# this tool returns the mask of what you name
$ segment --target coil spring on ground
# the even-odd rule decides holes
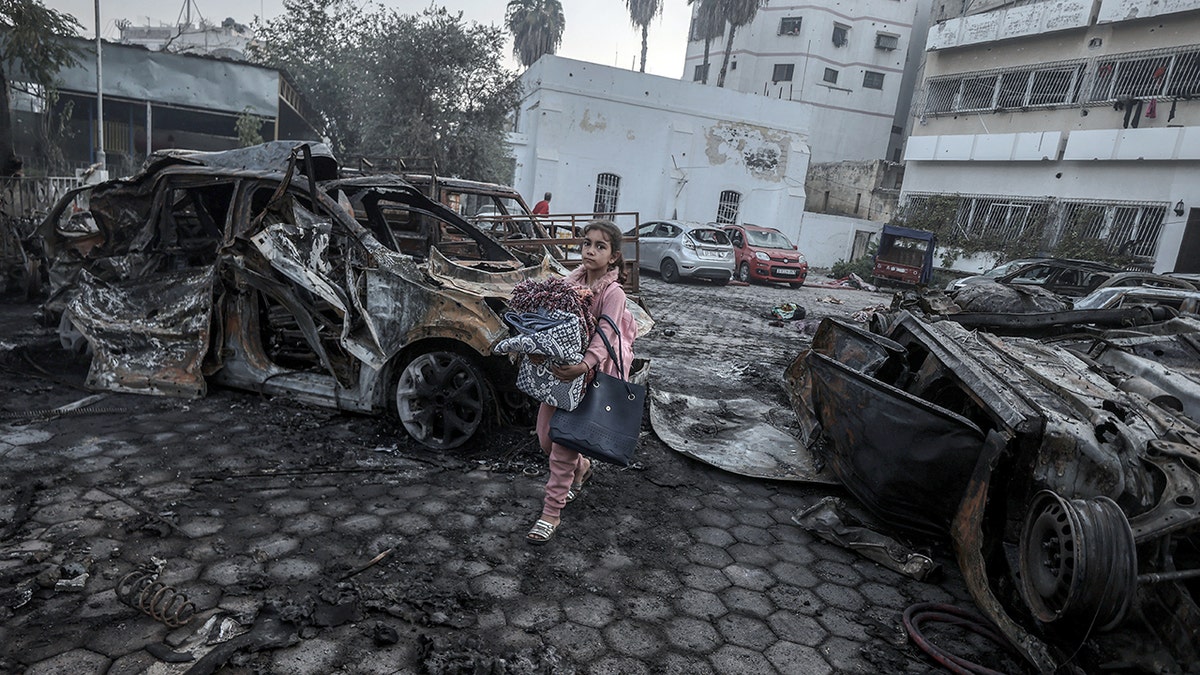
[[[185,594],[172,587],[157,581],[158,571],[139,569],[128,574],[120,580],[115,590],[117,597],[126,604],[173,628],[186,625],[196,613],[196,607]]]

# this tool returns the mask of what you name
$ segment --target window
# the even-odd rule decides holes
[[[835,47],[840,47],[845,46],[848,42],[848,32],[850,28],[849,26],[842,24],[835,23],[832,35],[832,41]]]
[[[1159,96],[1190,97],[1200,93],[1200,50],[1194,45],[1183,48],[1119,55],[1097,62],[1093,86],[1089,101],[1098,102],[1118,99],[1122,97],[1139,97],[1143,98]]]
[[[715,222],[725,224],[734,224],[737,220],[741,196],[739,192],[731,190],[721,191]]]
[[[873,89],[883,89],[884,76],[885,74],[873,71],[864,71],[863,87]]]
[[[890,132],[894,135],[898,135],[903,133],[903,129],[901,126],[893,125]]]
[[[969,110],[1015,109],[1076,103],[1080,96],[1080,84],[1084,78],[1084,61],[1071,61],[1044,64],[1036,68],[1022,68],[969,72],[948,77],[934,78],[927,83],[925,113],[950,112]]]
[[[823,81],[829,83],[836,84],[838,80],[839,71],[831,68],[825,68],[824,70]]]
[[[794,64],[775,64],[773,70],[772,82],[788,81],[792,81],[794,73]]]
[[[894,50],[898,48],[899,35],[897,35],[882,33],[877,33],[875,44],[876,49],[885,50]]]
[[[736,70],[738,65],[736,60],[731,60],[730,65],[730,70]]]
[[[786,17],[781,19],[778,35],[795,36],[800,34],[802,19],[801,17]]]
[[[695,65],[693,81],[707,81],[709,66],[712,64],[702,64]]]
[[[610,173],[602,173],[597,175],[594,208],[594,214],[607,214],[616,212],[619,192],[620,177]]]

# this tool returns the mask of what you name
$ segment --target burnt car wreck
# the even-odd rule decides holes
[[[1180,317],[1141,328],[1099,329],[1044,341],[975,331],[949,320],[927,321],[901,310],[875,334],[846,321],[825,319],[808,349],[788,368],[786,382],[807,443],[850,492],[882,522],[907,534],[952,538],[964,577],[979,608],[1038,671],[1081,669],[1088,672],[1117,666],[1142,672],[1186,672],[1200,662],[1196,631],[1200,621],[1200,450],[1194,376],[1200,342],[1200,322]]]
[[[40,228],[51,262],[51,296],[42,309],[44,320],[58,323],[63,343],[91,347],[90,387],[118,391],[192,397],[205,395],[206,381],[273,394],[285,394],[320,405],[358,412],[393,410],[413,438],[432,448],[453,448],[463,444],[491,419],[517,413],[528,403],[516,389],[509,359],[491,354],[491,346],[510,333],[500,316],[515,283],[562,272],[550,258],[511,250],[395,175],[340,178],[337,164],[324,145],[278,141],[239,150],[214,153],[167,151],[153,155],[138,175],[72,191],[61,200]]]

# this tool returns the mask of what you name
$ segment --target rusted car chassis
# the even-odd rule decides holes
[[[395,175],[337,180],[337,164],[321,145],[281,142],[221,153],[168,152],[153,156],[139,175],[83,189],[64,198],[41,227],[52,262],[52,294],[44,309],[48,319],[63,316],[63,333],[81,332],[93,352],[88,384],[99,389],[197,397],[206,392],[206,379],[242,388],[290,396],[350,411],[373,412],[393,407],[413,438],[433,448],[462,446],[494,414],[524,405],[507,358],[492,356],[491,346],[510,333],[500,316],[513,286],[522,280],[555,273],[551,260],[511,251]]]
[[[836,319],[824,320],[811,346],[787,371],[788,387],[807,440],[849,490],[883,522],[911,533],[952,537],[964,575],[976,602],[1039,671],[1050,672],[1067,665],[1079,667],[1077,647],[1093,635],[1121,627],[1120,634],[1143,633],[1153,640],[1101,640],[1089,669],[1119,660],[1173,673],[1200,662],[1200,647],[1194,637],[1200,621],[1200,438],[1195,420],[1146,392],[1162,390],[1080,353],[1025,338],[1003,338],[966,329],[951,321],[927,323],[901,312],[885,337]],[[1150,645],[1164,645],[1172,661],[1161,662]]]

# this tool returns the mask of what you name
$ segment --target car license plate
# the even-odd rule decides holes
[[[778,268],[773,272],[779,276],[797,276],[797,270],[790,268]]]
[[[718,251],[707,250],[703,249],[699,249],[698,252],[700,258],[709,259],[720,259],[722,254]]]

